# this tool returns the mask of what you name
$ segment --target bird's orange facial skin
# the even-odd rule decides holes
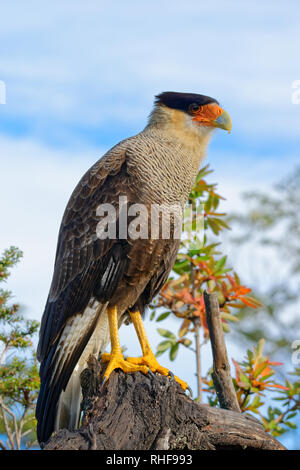
[[[196,121],[198,125],[210,126],[214,126],[214,122],[223,112],[224,111],[218,104],[214,103],[210,103],[202,106],[200,106],[198,110],[191,111],[191,112],[194,117],[193,116],[193,121]]]

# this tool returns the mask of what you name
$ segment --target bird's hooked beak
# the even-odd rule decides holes
[[[210,103],[200,107],[195,113],[193,119],[195,121],[200,125],[209,126],[219,128],[226,130],[230,133],[232,126],[232,121],[230,115],[222,108],[218,104],[214,103]]]
[[[222,110],[222,114],[216,118],[213,122],[214,127],[217,127],[228,131],[228,133],[230,133],[232,128],[232,121],[230,115],[224,110]]]

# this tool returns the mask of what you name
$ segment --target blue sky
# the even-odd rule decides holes
[[[233,122],[232,134],[217,132],[209,148],[207,160],[215,171],[211,179],[219,183],[219,190],[226,198],[224,210],[240,208],[239,195],[242,190],[251,188],[265,189],[290,171],[300,160],[300,106],[292,103],[292,83],[300,77],[299,62],[300,38],[299,25],[300,1],[197,1],[141,0],[105,2],[100,0],[38,2],[40,1],[17,1],[1,4],[0,31],[0,79],[6,84],[6,104],[0,104],[0,164],[2,197],[0,201],[1,219],[0,250],[14,243],[24,251],[24,259],[11,276],[8,286],[26,309],[28,316],[40,319],[50,284],[58,229],[63,211],[71,192],[83,173],[109,148],[120,140],[138,132],[145,126],[156,93],[167,90],[195,92],[214,96],[231,115]],[[176,366],[176,374],[185,376],[194,387],[193,365],[187,370],[190,357],[184,354]],[[122,336],[137,353],[137,344],[126,328]],[[210,354],[208,349],[204,354],[205,371],[209,364]],[[230,357],[237,354],[236,346],[228,344]],[[155,343],[159,339],[154,331],[152,338]]]

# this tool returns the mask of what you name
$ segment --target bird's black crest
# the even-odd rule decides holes
[[[211,103],[215,103],[219,104],[217,100],[211,97],[199,94],[190,93],[170,92],[163,92],[155,97],[155,104],[162,104],[170,108],[180,110],[186,112],[188,112],[190,105],[195,103],[200,106],[205,105]]]

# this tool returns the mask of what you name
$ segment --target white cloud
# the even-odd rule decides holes
[[[68,124],[75,122],[82,125],[95,125],[110,119],[133,123],[143,120],[150,110],[154,94],[165,89],[202,92],[219,98],[235,117],[235,128],[246,134],[289,137],[299,135],[300,106],[291,105],[291,83],[298,78],[298,55],[299,33],[297,18],[300,8],[299,3],[291,1],[288,9],[284,1],[272,2],[245,1],[242,5],[235,1],[221,2],[173,1],[171,9],[169,1],[137,2],[125,3],[119,0],[110,5],[102,1],[75,2],[55,1],[43,6],[38,1],[17,2],[19,15],[15,16],[16,2],[2,6],[0,41],[7,46],[1,50],[2,73],[7,85],[7,105],[4,113],[21,117],[51,116]]]

